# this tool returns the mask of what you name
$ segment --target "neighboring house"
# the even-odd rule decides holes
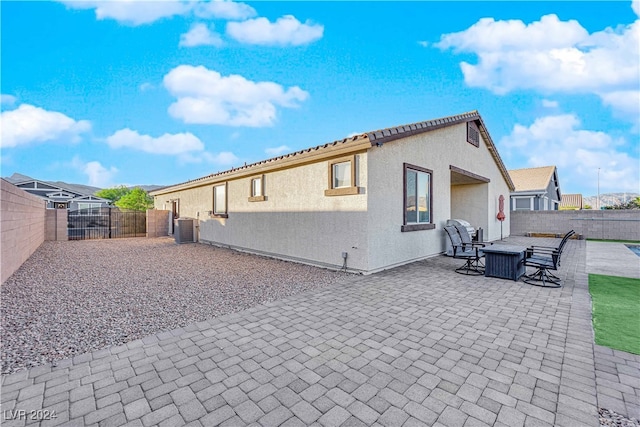
[[[487,240],[500,239],[501,225],[497,218],[500,195],[509,195],[514,186],[480,115],[474,112],[371,132],[233,169],[153,191],[155,208],[170,210],[181,216],[198,219],[199,241],[290,260],[333,268],[347,267],[351,271],[370,273],[440,254],[446,249],[443,228],[449,218],[463,218],[477,228],[482,227]],[[501,229],[505,236],[509,235],[509,211]]]
[[[511,191],[511,210],[545,211],[550,210],[558,210],[562,199],[556,166],[541,167],[510,170],[509,174],[515,186],[515,191]]]
[[[582,194],[563,194],[560,205],[560,210],[580,210],[584,209],[583,198]]]
[[[14,185],[45,200],[47,204],[46,208],[65,209],[73,211],[79,210],[88,213],[96,212],[100,207],[109,207],[111,201],[89,194],[84,194],[66,187],[47,182],[34,179],[29,179],[21,182],[14,182]]]

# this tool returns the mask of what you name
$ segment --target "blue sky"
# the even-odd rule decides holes
[[[172,184],[367,131],[476,110],[480,111],[508,169],[557,165],[563,193],[596,194],[599,176],[601,192],[640,192],[640,3],[624,2],[218,2],[85,1],[81,2],[3,2],[1,11],[2,177],[17,172],[45,180],[60,180],[104,187],[121,184]]]

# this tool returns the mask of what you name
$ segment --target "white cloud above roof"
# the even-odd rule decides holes
[[[219,47],[225,44],[224,43],[221,37],[217,32],[213,31],[212,26],[210,27],[203,23],[199,23],[192,26],[188,32],[181,35],[179,45],[185,47],[191,47],[207,45]]]
[[[455,52],[470,53],[477,55],[477,63],[460,62],[465,81],[469,86],[486,88],[497,94],[503,94],[516,90],[527,89],[538,90],[544,93],[592,93],[597,95],[615,110],[623,113],[628,110],[629,96],[638,91],[640,70],[640,19],[633,23],[590,33],[576,20],[563,21],[553,14],[543,16],[540,20],[526,24],[520,20],[497,21],[492,18],[484,18],[464,31],[442,35],[441,40],[434,45],[444,50],[452,48]],[[611,94],[625,92],[624,96]]]
[[[114,166],[107,168],[105,167],[98,161],[83,162],[78,155],[72,159],[71,164],[74,168],[78,170],[87,176],[88,180],[87,185],[103,188],[113,185],[115,175],[120,171]]]
[[[106,187],[110,185],[113,181],[113,176],[118,173],[118,169],[114,167],[106,168],[98,161],[92,161],[87,163],[84,167],[83,172],[87,175],[89,180],[88,185],[99,187]]]
[[[256,16],[257,14],[256,10],[252,7],[244,3],[228,1],[210,1],[206,2],[196,2],[194,8],[194,14],[201,18],[213,18],[231,20],[242,20]]]
[[[17,100],[15,96],[7,94],[1,94],[0,97],[0,104],[10,106],[15,104]]]
[[[193,163],[197,164],[202,163],[207,163],[222,166],[227,166],[231,167],[239,162],[239,158],[233,153],[228,151],[225,151],[215,154],[208,152],[203,152],[195,154],[187,153],[179,156],[179,161],[182,163]]]
[[[541,101],[543,107],[548,108],[556,108],[560,105],[559,104],[558,102],[553,100],[543,99],[542,102]]]
[[[59,112],[49,111],[27,104],[22,104],[16,109],[0,113],[1,133],[1,146],[5,148],[49,141],[64,140],[68,142],[79,142],[81,134],[90,131],[91,125],[89,121],[83,120],[77,121]]]
[[[279,18],[273,23],[266,18],[262,17],[241,22],[228,22],[226,29],[227,35],[242,43],[258,45],[278,45],[282,46],[291,45],[295,46],[307,44],[322,38],[324,29],[323,25],[312,23],[309,19],[304,23],[299,22],[293,15],[286,15]]]
[[[265,153],[271,156],[278,156],[280,155],[291,151],[291,148],[285,145],[281,145],[279,146],[265,149]]]
[[[227,125],[232,126],[262,127],[272,125],[276,119],[278,107],[294,108],[309,97],[307,92],[295,86],[286,89],[275,82],[255,82],[238,75],[223,76],[216,71],[200,66],[180,65],[169,72],[163,80],[165,88],[177,99],[168,109],[170,115],[187,123]]]
[[[153,154],[176,155],[189,152],[204,150],[204,145],[199,138],[190,133],[166,134],[159,137],[152,137],[148,135],[141,135],[136,131],[126,128],[118,131],[106,138],[106,143],[112,148],[128,148]]]
[[[149,24],[161,19],[175,16],[188,14],[193,7],[192,3],[180,1],[155,1],[133,0],[118,0],[116,1],[62,1],[68,8],[75,9],[95,9],[96,19],[100,20],[109,19],[115,20],[123,24],[135,26]]]
[[[529,159],[527,167],[554,165],[558,168],[564,187],[569,188],[588,182],[593,183],[592,188],[596,187],[596,171],[600,168],[600,185],[603,190],[620,191],[637,191],[640,186],[640,160],[623,151],[628,142],[623,139],[615,138],[604,132],[581,129],[581,120],[574,114],[539,117],[530,125],[516,124],[511,133],[500,140],[499,149],[509,156],[518,156]]]

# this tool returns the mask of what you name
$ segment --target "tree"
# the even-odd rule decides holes
[[[148,195],[146,191],[141,188],[136,187],[123,196],[117,201],[115,203],[116,206],[122,209],[141,211],[145,211],[153,207],[154,202],[152,197]]]
[[[625,203],[621,203],[614,205],[609,206],[605,206],[604,209],[611,210],[636,210],[640,209],[640,197],[636,197],[636,198]]]
[[[114,203],[121,199],[124,196],[131,192],[131,190],[122,184],[121,186],[114,187],[100,190],[94,194],[98,197],[110,200]]]

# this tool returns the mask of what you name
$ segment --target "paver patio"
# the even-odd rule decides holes
[[[216,425],[317,426],[360,425],[404,426],[419,425],[458,426],[598,426],[598,405],[632,417],[640,416],[640,357],[593,345],[584,241],[570,241],[566,247],[562,264],[563,289],[546,289],[506,280],[461,276],[452,271],[461,260],[438,257],[369,276],[352,277],[331,288],[308,292],[239,312],[58,362],[56,367],[45,365],[2,377],[2,426],[38,424],[15,416],[41,409],[55,412],[57,418],[39,422],[43,425],[211,426]],[[509,238],[509,243],[531,243],[527,238]]]

